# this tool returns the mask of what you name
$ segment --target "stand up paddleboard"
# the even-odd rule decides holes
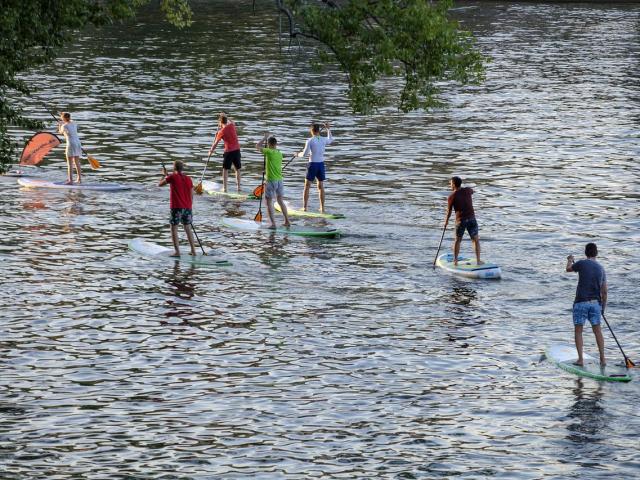
[[[46,180],[40,179],[26,178],[22,177],[17,180],[18,184],[24,187],[29,188],[63,189],[101,191],[119,191],[132,189],[131,187],[126,185],[115,183],[77,183],[67,184],[63,182],[53,182]]]
[[[172,257],[173,249],[164,247],[158,244],[139,238],[135,238],[128,243],[128,248],[133,251],[147,257],[184,262],[198,265],[221,266],[228,266],[232,265],[229,261],[217,256],[204,255],[200,254],[193,256],[183,252],[180,257]]]
[[[335,214],[315,212],[305,211],[298,209],[294,208],[290,203],[285,201],[285,204],[287,208],[288,215],[293,216],[298,216],[315,218],[336,219],[344,219],[346,215],[340,214]],[[277,211],[281,212],[281,207],[277,201],[274,202],[274,206]]]
[[[488,262],[481,265],[477,265],[476,260],[461,256],[458,257],[458,265],[454,265],[453,260],[453,254],[447,253],[439,256],[435,264],[447,272],[468,278],[485,279],[499,279],[501,276],[501,270],[498,265]]]
[[[212,181],[203,181],[202,184],[203,191],[204,191],[211,195],[217,195],[224,196],[235,199],[244,201],[247,200],[256,200],[260,199],[251,193],[232,191],[223,192],[223,185]]]
[[[568,372],[581,376],[603,381],[628,382],[632,380],[626,368],[615,366],[609,366],[601,367],[597,359],[587,354],[583,354],[584,360],[584,367],[572,364],[577,360],[577,353],[575,347],[566,345],[555,344],[548,347],[545,352],[547,358],[560,368]]]
[[[329,229],[294,225],[289,227],[279,226],[273,230],[268,228],[269,223],[265,222],[258,223],[253,220],[249,220],[237,218],[222,218],[222,224],[228,227],[241,230],[252,231],[258,231],[275,232],[281,234],[302,236],[306,237],[335,238],[340,236],[341,232],[336,229]]]

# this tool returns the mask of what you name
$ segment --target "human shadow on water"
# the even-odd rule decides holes
[[[194,314],[191,301],[195,295],[195,287],[194,276],[196,272],[195,266],[191,264],[186,268],[182,269],[179,261],[175,260],[172,271],[167,276],[166,281],[169,287],[166,303],[168,309],[164,315],[170,318],[176,317],[184,319]]]
[[[273,231],[268,233],[263,242],[262,247],[258,250],[257,254],[263,264],[273,269],[279,269],[289,264],[291,259],[290,255],[286,252],[284,247],[290,244],[291,240],[285,235],[280,235]]]
[[[586,389],[584,383],[584,379],[578,378],[573,389],[575,400],[567,415],[569,422],[567,426],[568,433],[566,438],[573,444],[581,447],[585,445],[601,442],[602,438],[597,435],[607,426],[608,420],[605,409],[601,404],[603,397],[603,384],[597,381],[595,389]]]

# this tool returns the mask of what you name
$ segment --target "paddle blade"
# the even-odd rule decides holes
[[[628,358],[626,358],[626,368],[631,368],[635,367],[635,366],[634,362],[630,361],[632,360]]]
[[[262,222],[262,215],[261,208],[255,216],[253,220],[259,223]]]
[[[90,155],[88,155],[87,157],[91,169],[96,170],[102,167],[100,163],[96,158]]]
[[[200,195],[203,193],[203,189],[202,182],[199,182],[194,189],[195,193],[199,195]]]
[[[50,151],[61,143],[60,139],[54,134],[47,132],[38,132],[29,139],[25,145],[19,163],[20,166],[29,165],[34,166],[39,164]]]
[[[264,192],[264,188],[265,186],[263,182],[262,184],[254,189],[252,193],[257,198],[263,197],[262,196]]]

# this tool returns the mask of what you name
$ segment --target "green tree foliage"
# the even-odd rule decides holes
[[[21,95],[26,96],[31,93],[27,83],[17,78],[19,74],[51,61],[60,47],[72,37],[73,33],[89,25],[101,25],[134,16],[139,7],[150,0],[2,0],[2,7],[0,13],[0,174],[5,172],[15,156],[15,146],[8,137],[7,130],[10,125],[30,129],[42,128],[42,123],[26,118],[22,113],[22,109],[12,100]],[[191,11],[186,0],[161,0],[160,6],[170,22],[178,26],[188,25],[191,21]]]
[[[319,53],[322,62],[336,61],[349,78],[349,97],[355,111],[365,113],[383,105],[394,103],[403,111],[432,108],[440,105],[438,85],[444,82],[457,82],[462,85],[482,82],[484,76],[483,57],[477,49],[470,33],[460,29],[458,23],[450,18],[451,0],[433,2],[426,0],[356,0],[330,1],[288,0],[284,3],[278,2],[283,9],[291,12],[300,25],[300,31],[292,33],[312,38],[329,48],[326,53]],[[402,77],[403,85],[397,98],[389,97],[388,82],[380,81],[393,77]]]

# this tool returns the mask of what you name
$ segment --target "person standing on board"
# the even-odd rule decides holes
[[[326,179],[325,173],[324,154],[326,146],[332,143],[333,139],[328,121],[324,126],[327,131],[326,137],[320,136],[321,124],[312,124],[310,128],[311,138],[308,139],[303,150],[296,155],[299,157],[309,156],[303,194],[303,211],[307,211],[310,187],[312,181],[317,180],[317,186],[319,195],[320,209],[320,213],[325,213],[325,192],[323,183]]]
[[[173,167],[173,173],[169,175],[163,165],[164,177],[159,181],[159,186],[170,185],[170,221],[172,241],[174,248],[174,253],[170,256],[175,257],[180,257],[178,234],[178,225],[182,223],[190,245],[190,255],[196,255],[195,249],[195,245],[191,229],[192,221],[193,185],[191,178],[187,175],[183,173],[184,165],[182,161],[175,161]]]
[[[235,123],[229,120],[225,113],[220,113],[218,120],[218,131],[210,148],[209,155],[214,153],[219,142],[222,140],[224,144],[223,161],[223,191],[227,193],[228,173],[233,164],[235,171],[236,181],[237,187],[237,191],[240,191],[241,175],[241,157],[240,146],[235,125]]]
[[[82,154],[82,146],[78,135],[77,124],[71,120],[71,114],[67,112],[61,112],[59,121],[58,122],[58,133],[64,135],[66,142],[66,147],[65,151],[67,164],[67,179],[66,184],[72,184],[72,162],[75,167],[76,173],[76,183],[81,183],[81,171],[80,158]]]
[[[458,259],[460,246],[465,230],[468,232],[473,243],[476,257],[477,265],[482,265],[483,263],[480,258],[479,228],[475,216],[472,200],[473,189],[469,187],[462,187],[462,181],[460,177],[455,176],[450,179],[450,187],[453,192],[448,198],[448,204],[446,216],[444,224],[444,229],[446,230],[452,210],[455,210],[456,218],[456,225],[454,249],[454,265],[458,265]]]
[[[595,243],[588,243],[585,248],[585,259],[575,262],[572,254],[567,257],[566,272],[577,272],[579,277],[573,307],[574,338],[578,356],[575,365],[583,366],[583,327],[586,320],[590,321],[599,351],[601,367],[606,365],[604,350],[604,341],[601,329],[601,317],[605,310],[608,290],[605,271],[601,264],[595,260],[599,252]]]
[[[265,196],[268,214],[271,224],[269,228],[275,229],[276,227],[274,208],[273,201],[277,199],[284,217],[284,227],[290,226],[287,208],[283,198],[284,194],[282,167],[283,155],[277,148],[277,138],[269,136],[268,131],[263,138],[256,145],[257,150],[263,154],[265,158],[265,177],[266,181]],[[267,143],[267,148],[263,148],[266,141]]]

